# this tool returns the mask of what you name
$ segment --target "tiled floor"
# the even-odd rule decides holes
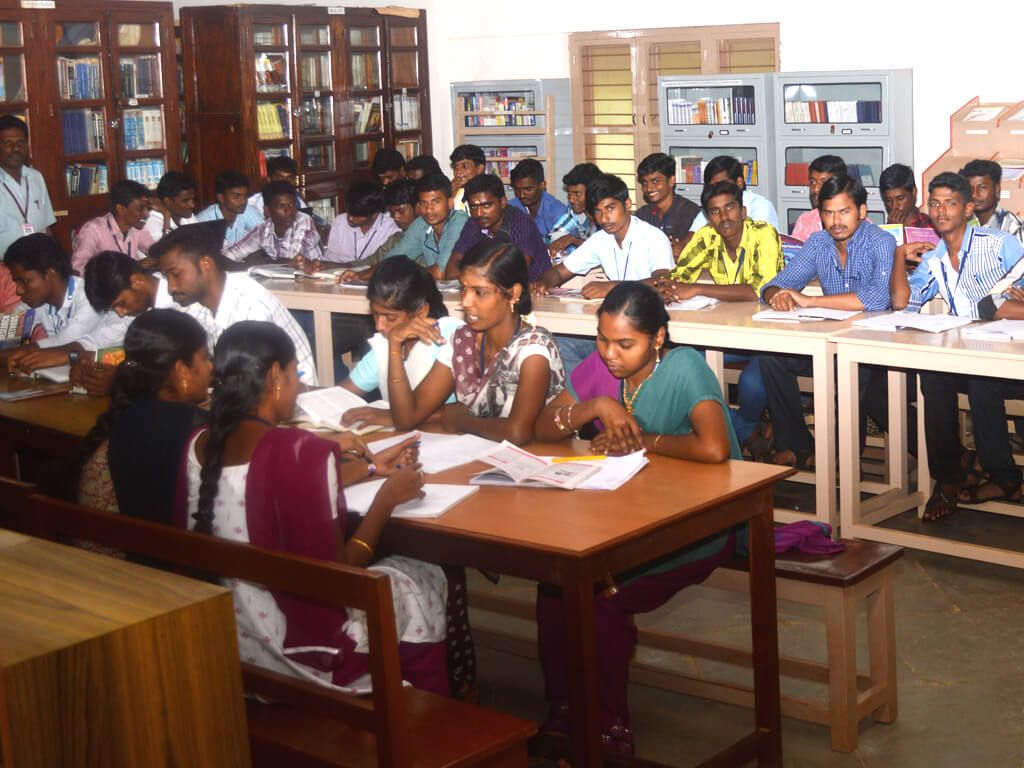
[[[1024,572],[910,550],[896,565],[896,620],[899,685],[899,719],[892,725],[862,724],[859,750],[847,755],[830,751],[827,729],[789,719],[783,721],[785,766],[834,766],[838,768],[1022,768],[1024,764],[1024,590]],[[749,710],[634,685],[629,694],[639,756],[668,765],[694,765],[749,730],[753,719]],[[746,598],[697,587],[684,592],[662,610],[643,618],[642,622],[738,642],[750,642]],[[542,679],[536,661],[486,649],[479,649],[482,704],[540,720],[544,712]],[[1024,521],[969,511],[931,528],[953,537],[1024,548]],[[808,607],[780,604],[780,646],[824,659],[824,627]],[[533,637],[533,625],[478,612],[473,617],[476,626],[499,626]],[[528,599],[533,593],[532,584],[504,578],[495,588],[474,574],[470,580],[473,587],[512,592]],[[912,513],[891,523],[911,530],[920,524]]]

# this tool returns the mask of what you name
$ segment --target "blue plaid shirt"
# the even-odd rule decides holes
[[[968,225],[965,232],[958,257],[959,271],[953,271],[945,242],[940,240],[935,249],[922,255],[922,261],[908,279],[911,292],[907,310],[919,311],[922,306],[938,294],[942,295],[952,314],[979,319],[978,303],[988,295],[994,285],[1022,259],[1022,246],[1010,233]]]
[[[590,237],[596,230],[596,226],[585,212],[577,214],[570,208],[556,222],[553,227],[544,238],[545,244],[549,246],[554,242],[564,236],[569,235],[575,236],[584,241]],[[571,253],[577,246],[572,245],[564,250],[565,254]]]
[[[862,303],[866,312],[890,309],[890,277],[896,244],[894,238],[869,221],[864,219],[847,242],[847,258],[845,268],[840,265],[835,241],[827,230],[813,233],[804,244],[800,254],[791,260],[762,290],[762,295],[767,288],[772,287],[801,290],[812,280],[817,278],[825,295],[855,293]]]

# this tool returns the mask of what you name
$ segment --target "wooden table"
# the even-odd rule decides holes
[[[595,626],[594,593],[606,578],[653,560],[714,533],[743,522],[750,524],[750,582],[753,656],[755,669],[755,730],[723,753],[721,765],[741,765],[756,759],[761,766],[781,766],[781,750],[772,503],[772,485],[794,471],[788,468],[733,461],[716,466],[652,456],[650,464],[618,492],[565,491],[486,487],[436,520],[393,520],[385,530],[382,546],[394,552],[431,561],[475,567],[560,586],[563,591],[568,639],[570,706],[585,726],[573,730],[573,766],[601,766],[596,636],[583,628]],[[588,453],[586,442],[565,442],[556,444],[534,444],[527,448],[543,456]],[[430,477],[430,481],[460,483],[485,465],[471,464]]]
[[[1024,380],[1024,348],[1021,344],[961,338],[959,329],[937,334],[910,330],[892,332],[853,328],[835,336],[838,363],[840,496],[841,525],[844,536],[877,541],[1024,569],[1024,552],[952,540],[925,534],[881,528],[876,525],[915,506],[922,507],[932,490],[924,434],[923,397],[918,393],[918,425],[917,487],[911,487],[907,466],[905,433],[907,428],[906,403],[901,382],[904,372],[891,371],[889,398],[890,422],[888,445],[890,473],[889,490],[866,501],[860,499],[858,480],[859,460],[857,432],[859,405],[857,395],[859,364],[870,364],[911,371],[935,371]],[[1024,517],[1020,505],[989,502],[978,508]]]
[[[3,765],[12,767],[69,765],[138,766],[249,766],[250,758],[231,592],[224,588],[0,529],[0,706],[0,737]]]

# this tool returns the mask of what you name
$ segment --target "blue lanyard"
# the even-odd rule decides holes
[[[432,226],[428,224],[424,237],[424,247],[431,252],[439,255],[440,251],[440,241],[453,217],[454,211],[451,211],[446,219],[442,228],[441,237],[437,236]]]
[[[940,259],[939,264],[941,270],[943,282],[946,289],[946,297],[952,312],[955,316],[959,316],[956,304],[956,298],[948,283],[948,277],[944,263]],[[957,279],[954,285],[953,289],[958,291],[960,281],[961,281],[968,254],[964,252],[964,255],[960,262],[960,268],[957,274]]]
[[[733,284],[737,285],[742,283],[742,272],[745,256],[745,249],[739,246],[738,251],[738,261]],[[728,258],[728,254],[726,249],[726,258]]]
[[[353,261],[357,261],[361,260],[372,241],[376,229],[381,220],[382,214],[378,214],[377,218],[371,228],[370,232],[366,233],[366,241],[361,251],[357,253],[358,247],[358,234],[361,230],[357,227],[353,229],[353,254],[357,254]]]
[[[48,304],[47,311],[54,329],[55,335],[59,334],[63,329],[66,320],[61,316],[61,310],[66,306],[68,310],[68,319],[70,319],[71,305],[75,288],[75,281],[72,276],[68,280],[65,299],[60,308],[56,308]]]

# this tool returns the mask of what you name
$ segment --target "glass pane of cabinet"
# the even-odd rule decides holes
[[[319,53],[305,53],[300,56],[300,65],[301,87],[308,90],[330,90],[332,82],[330,53],[325,52]]]
[[[4,21],[0,23],[0,45],[5,46],[21,46],[23,43],[21,23],[12,21]]]
[[[531,90],[517,91],[509,90],[507,91],[485,91],[463,92],[458,94],[464,111],[468,113],[496,113],[492,116],[487,114],[472,114],[465,117],[465,127],[501,127],[505,126],[532,127],[537,126],[537,115],[508,114],[523,111],[536,111],[535,91]]]
[[[367,90],[380,89],[381,83],[380,52],[369,52],[353,53],[351,57],[352,67],[351,66],[352,85],[354,89]]]
[[[335,149],[333,143],[325,143],[323,144],[306,144],[302,150],[302,166],[305,171],[310,173],[325,172],[331,172],[335,170]]]
[[[377,26],[367,26],[363,27],[352,27],[349,31],[349,41],[351,46],[358,47],[379,47],[380,41],[379,30]]]
[[[413,138],[397,139],[395,147],[408,161],[421,153],[421,143],[419,139]]]
[[[288,23],[256,23],[253,27],[253,44],[258,47],[280,47],[289,45]]]
[[[108,193],[108,175],[106,163],[67,163],[65,167],[66,188],[70,197],[82,197],[91,195],[104,194]]]
[[[100,58],[96,55],[82,54],[83,55],[59,56],[57,60],[57,72],[59,83],[59,93],[62,100],[70,101],[93,100],[103,98],[103,82]]]
[[[85,21],[67,22],[57,21],[56,26],[56,43],[58,47],[97,46],[100,42],[99,22]]]
[[[147,158],[128,160],[125,165],[125,173],[127,178],[137,182],[150,189],[155,189],[166,170],[165,163],[162,157]]]
[[[127,151],[162,149],[165,145],[165,138],[163,112],[162,106],[124,110],[121,122],[124,146]]]
[[[773,37],[764,38],[745,38],[718,41],[718,71],[724,73],[773,72],[779,69],[777,61],[777,42]]]
[[[356,169],[365,169],[369,168],[377,151],[383,148],[383,142],[380,140],[361,140],[355,142],[354,146],[355,162]]]
[[[135,56],[121,56],[119,60],[120,85],[121,95],[124,99],[143,98],[160,98],[162,94],[162,84],[160,62],[160,57],[156,54]]]
[[[83,109],[66,109],[61,111],[64,155],[70,155],[86,154],[103,151],[106,145],[104,112],[102,108],[87,108]]]
[[[809,165],[816,157],[825,154],[837,154],[846,162],[849,176],[859,179],[865,187],[877,187],[880,174],[883,169],[884,152],[882,147],[813,147],[793,146],[787,148],[785,154],[785,185],[792,187],[806,187],[808,183]]]
[[[418,62],[418,53],[410,51],[405,52],[393,52],[390,57],[391,69],[391,85],[395,88],[415,88],[419,85]]]
[[[281,93],[290,91],[290,83],[288,54],[284,52],[278,52],[268,53],[264,52],[257,55],[255,63],[255,73],[258,93]]]
[[[314,97],[310,96],[303,98],[299,114],[299,131],[305,135],[333,135],[333,116],[334,112],[333,103],[333,97],[329,96]]]
[[[666,120],[669,125],[752,125],[756,123],[754,87],[748,85],[727,87],[672,87],[666,89]]]
[[[304,46],[330,46],[330,28],[326,25],[300,25],[300,43]]]
[[[291,139],[291,99],[286,99],[281,101],[263,101],[257,103],[257,117],[258,139],[262,141],[277,141]]]
[[[632,70],[630,45],[626,44],[619,46],[599,46],[589,47],[584,50],[582,69],[583,79],[583,124],[587,127],[633,127]]]
[[[419,130],[421,126],[419,95],[403,93],[393,95],[393,112],[394,130],[399,131]]]
[[[712,147],[671,146],[668,153],[676,160],[676,184],[686,184],[701,185],[705,184],[704,171],[709,161],[720,155],[731,155],[741,162],[744,168],[745,178],[747,186],[756,186],[758,182],[758,162],[757,149],[753,147],[728,147],[716,145]]]
[[[793,84],[784,86],[784,119],[787,124],[825,123],[854,123],[877,124],[882,122],[882,84],[878,81],[862,83],[837,83]]]
[[[352,102],[353,118],[353,133],[358,134],[379,133],[382,129],[382,101],[380,96],[357,99]]]
[[[23,54],[5,54],[0,57],[0,102],[18,102],[27,100],[27,94],[25,86],[24,59]]]
[[[389,41],[391,46],[396,47],[415,47],[418,45],[417,28],[414,26],[396,26],[391,27],[389,33]]]
[[[143,47],[152,48],[160,46],[160,28],[157,22],[145,23],[117,24],[117,44],[121,47]]]

